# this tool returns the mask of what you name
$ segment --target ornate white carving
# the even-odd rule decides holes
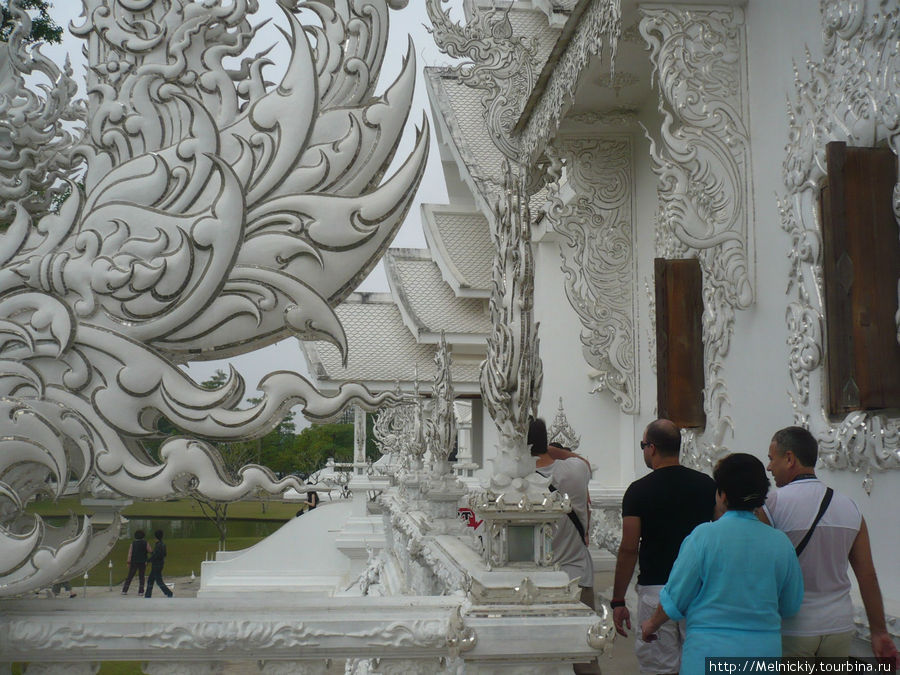
[[[285,661],[259,661],[259,671],[264,675],[328,675],[333,672],[331,665],[331,659],[321,659],[323,660]]]
[[[583,15],[565,51],[552,66],[553,70],[538,102],[530,113],[519,139],[521,157],[526,161],[539,154],[556,133],[567,106],[571,103],[575,82],[592,57],[600,53],[605,43],[610,48],[610,76],[615,77],[615,56],[619,37],[621,33],[621,0],[594,0]]]
[[[407,439],[407,453],[411,460],[411,471],[416,472],[420,471],[423,467],[423,459],[427,449],[426,438],[426,432],[427,416],[423,398],[419,392],[419,384],[418,377],[416,376],[414,388],[413,423],[410,434]]]
[[[376,444],[383,455],[391,455],[393,464],[402,471],[409,469],[410,455],[410,447],[415,427],[414,418],[415,406],[408,402],[382,407],[378,413],[373,426],[373,434]],[[401,400],[402,396],[399,382],[397,382],[394,393],[396,399]]]
[[[648,300],[648,320],[649,325],[647,329],[648,351],[648,360],[651,371],[655,374],[657,373],[657,354],[656,331],[656,302],[655,289],[653,284],[649,279],[645,278],[644,283],[644,290]]]
[[[900,100],[897,96],[900,60],[896,45],[900,35],[900,9],[863,1],[828,0],[822,3],[824,58],[816,63],[808,54],[804,75],[795,67],[795,95],[787,110],[791,130],[783,171],[787,193],[779,202],[783,230],[791,236],[790,269],[786,318],[790,351],[789,362],[795,423],[809,428],[819,442],[821,462],[829,468],[864,473],[863,487],[870,493],[873,487],[873,472],[900,469],[900,417],[879,412],[855,411],[836,422],[829,420],[824,409],[825,393],[822,246],[816,203],[819,183],[825,175],[825,145],[831,141],[842,141],[852,146],[873,146],[885,141],[895,154],[900,154]],[[900,184],[895,187],[894,212],[900,219]]]
[[[593,392],[608,390],[623,412],[634,414],[639,410],[633,281],[635,275],[633,204],[632,151],[630,136],[588,138],[558,138],[555,147],[565,164],[568,182],[578,197],[568,205],[560,198],[558,184],[550,185],[548,214],[554,230],[562,236],[560,243],[561,265],[567,297],[582,323],[582,354],[593,371],[590,376],[597,382]]]
[[[432,535],[441,533],[442,528],[434,526],[434,519],[422,511],[415,510],[415,504],[386,494],[381,501],[390,512],[391,542],[390,551],[406,571],[406,587],[400,590],[406,594],[439,595],[468,590],[472,583],[467,573],[438,548]]]
[[[734,424],[724,411],[729,401],[722,370],[734,327],[735,310],[748,308],[753,302],[753,260],[750,245],[751,164],[747,122],[748,116],[744,11],[736,7],[694,7],[688,8],[645,7],[639,28],[651,51],[651,59],[660,94],[659,109],[664,116],[659,147],[650,137],[652,166],[659,179],[659,211],[657,223],[657,254],[667,258],[698,257],[703,271],[703,316],[706,430],[699,432],[692,430],[683,434],[683,463],[707,469],[727,450],[723,440]]]
[[[617,555],[621,543],[622,523],[621,505],[593,507],[591,513],[591,520],[590,541],[599,548],[606,550],[613,555]]]
[[[608,88],[614,91],[617,97],[620,93],[621,89],[638,83],[640,79],[632,73],[619,71],[615,73],[601,76],[597,81],[597,85],[604,88]]]
[[[366,460],[366,443],[367,439],[366,422],[366,412],[358,406],[354,406],[354,463],[359,464],[365,464]]]
[[[75,141],[80,132],[68,132],[63,127],[63,121],[84,120],[84,101],[73,101],[76,87],[68,57],[62,70],[36,47],[23,42],[30,32],[31,22],[26,12],[15,3],[6,3],[15,19],[15,27],[8,46],[0,42],[0,200],[0,222],[5,223],[15,212],[17,202],[33,217],[48,213],[66,191],[57,181],[69,172],[73,166]],[[23,81],[26,76],[40,81],[45,87],[41,95],[36,88],[27,90]]]
[[[574,122],[591,126],[629,126],[637,124],[638,118],[637,110],[632,108],[620,108],[603,112],[591,112],[571,113],[567,114],[564,118],[566,122]]]
[[[487,340],[487,356],[481,367],[480,381],[483,401],[499,431],[499,443],[490,485],[494,493],[508,495],[505,501],[516,502],[524,496],[541,501],[546,481],[539,481],[526,439],[530,416],[537,416],[537,403],[540,399],[543,376],[539,352],[538,326],[533,318],[534,284],[533,254],[530,239],[530,212],[522,180],[515,177],[506,165],[504,191],[494,207],[495,228],[491,232],[496,249],[492,272],[492,292],[490,300],[492,331]]]
[[[524,104],[534,85],[537,48],[537,42],[514,35],[508,9],[481,9],[476,6],[471,8],[471,18],[464,27],[449,18],[449,9],[441,9],[442,0],[426,0],[426,6],[432,25],[430,30],[439,49],[454,59],[467,59],[464,63],[450,69],[465,85],[484,92],[481,100],[485,113],[485,123],[494,144],[508,159],[518,160],[518,146],[511,133]]]
[[[587,641],[592,648],[600,650],[601,655],[610,654],[612,650],[615,637],[615,626],[609,609],[604,602],[597,611],[600,620],[596,623],[588,630]]]
[[[61,131],[58,122],[84,106],[67,104],[72,84],[37,53],[31,62],[21,41],[27,16],[5,51],[2,106],[25,117],[22,124],[4,114],[4,130],[31,148],[29,190],[38,189],[66,170],[69,156],[85,162],[66,174],[69,195],[55,214],[20,192],[23,166],[0,162],[0,218],[11,223],[0,238],[0,413],[6,421],[0,472],[0,596],[16,595],[47,584],[103,554],[86,524],[79,536],[57,545],[39,519],[21,517],[24,503],[37,493],[63,487],[71,475],[85,483],[92,475],[120,494],[147,499],[194,492],[218,500],[233,500],[258,489],[274,492],[302,485],[257,466],[244,467],[236,480],[227,479],[216,449],[191,435],[222,442],[265,434],[295,404],[304,404],[306,417],[326,419],[353,401],[370,409],[394,397],[390,393],[375,397],[359,384],[345,385],[336,397],[326,398],[297,373],[278,371],[262,379],[260,403],[241,410],[245,384],[235,372],[220,389],[205,390],[176,367],[181,363],[247,352],[289,335],[327,339],[346,349],[344,332],[332,308],[372,269],[406,214],[423,171],[429,139],[425,127],[404,166],[382,181],[406,123],[414,86],[415,62],[411,51],[397,80],[379,97],[374,93],[385,49],[389,8],[396,0],[309,5],[309,11],[282,6],[291,31],[291,55],[282,81],[273,87],[263,77],[266,58],[245,59],[237,71],[223,63],[241,56],[255,31],[249,19],[257,3],[159,2],[120,0],[85,0],[85,22],[72,30],[88,44],[90,101],[79,146]],[[142,445],[164,416],[187,435],[164,441],[159,464],[150,461]],[[25,90],[20,71],[38,67],[55,81],[45,101]],[[322,25],[301,25],[300,13]],[[83,188],[74,181],[83,168]]]
[[[564,447],[576,451],[580,444],[580,436],[576,434],[575,430],[570,424],[565,414],[563,404],[563,398],[559,396],[559,403],[557,412],[551,424],[548,429],[548,442],[558,442]]]
[[[448,458],[454,447],[457,432],[456,419],[453,403],[455,397],[452,384],[451,371],[451,359],[444,334],[442,330],[438,349],[434,358],[436,370],[432,393],[432,406],[431,417],[426,421],[425,432],[426,444],[431,456],[431,472],[434,477],[440,478],[452,473]]]
[[[168,661],[164,662],[146,662],[141,665],[141,671],[147,675],[219,675],[223,670],[223,664],[214,662],[194,661]]]

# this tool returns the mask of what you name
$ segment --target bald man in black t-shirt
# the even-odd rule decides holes
[[[679,461],[681,438],[679,428],[670,420],[658,419],[646,427],[641,443],[645,464],[654,471],[629,485],[623,497],[623,532],[616,565],[612,604],[616,629],[622,636],[627,636],[625,628],[631,629],[630,613],[625,603],[625,594],[636,565],[639,561],[637,625],[651,616],[658,603],[659,592],[666,582],[683,540],[698,524],[712,520],[716,489],[712,478],[698,471],[682,466]],[[637,634],[635,650],[642,673],[675,673],[679,672],[684,631],[682,622],[667,622],[657,641],[644,643]]]

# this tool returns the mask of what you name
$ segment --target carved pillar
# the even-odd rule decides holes
[[[643,7],[639,30],[650,48],[652,65],[659,92],[659,109],[664,117],[659,145],[650,138],[652,167],[659,178],[659,206],[656,235],[659,258],[698,258],[703,272],[703,314],[706,430],[685,432],[682,447],[683,463],[707,469],[727,450],[723,440],[734,424],[726,412],[729,404],[723,363],[728,353],[737,310],[746,309],[754,302],[754,253],[751,247],[752,166],[750,157],[744,12],[741,8],[709,6],[684,8]]]
[[[361,407],[354,407],[354,472],[358,475],[364,475],[366,466],[366,442],[367,438],[366,421],[366,413]]]

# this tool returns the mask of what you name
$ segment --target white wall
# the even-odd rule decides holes
[[[621,485],[622,471],[620,455],[623,440],[620,431],[620,409],[608,393],[590,394],[594,382],[587,376],[588,366],[583,357],[580,337],[581,322],[567,299],[560,269],[559,245],[554,239],[535,245],[535,316],[539,322],[540,352],[543,363],[543,389],[539,412],[549,426],[557,413],[560,395],[562,396],[565,414],[570,424],[581,438],[578,452],[588,458],[597,468],[593,479],[606,486]]]
[[[817,3],[756,0],[749,5],[747,14],[751,89],[756,103],[752,112],[753,158],[755,167],[758,271],[757,275],[758,303],[746,318],[740,315],[729,364],[745,384],[732,388],[736,418],[735,449],[745,450],[764,458],[773,432],[792,423],[792,407],[787,393],[790,389],[785,311],[789,299],[786,293],[789,269],[787,255],[791,248],[790,236],[781,230],[775,195],[783,195],[782,166],[789,134],[785,97],[795,98],[792,61],[802,65],[807,59],[805,50],[808,45],[814,61],[822,59],[822,34]],[[817,473],[827,483],[857,501],[869,527],[874,557],[888,614],[900,617],[900,570],[896,562],[900,556],[900,525],[897,518],[900,471],[877,473],[871,497],[862,488],[863,475],[851,472],[819,469]]]

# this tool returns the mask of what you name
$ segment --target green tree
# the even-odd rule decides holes
[[[32,16],[32,23],[30,35],[26,42],[44,41],[50,43],[60,43],[62,39],[63,29],[50,18],[49,10],[53,5],[47,0],[20,0],[20,6],[37,14]],[[17,22],[16,18],[9,9],[9,0],[0,0],[0,41],[8,41],[11,34]]]
[[[353,458],[353,424],[316,424],[302,430],[296,437],[295,445],[296,469],[300,474],[309,475],[324,467],[329,457],[333,457],[336,462],[351,462]]]

